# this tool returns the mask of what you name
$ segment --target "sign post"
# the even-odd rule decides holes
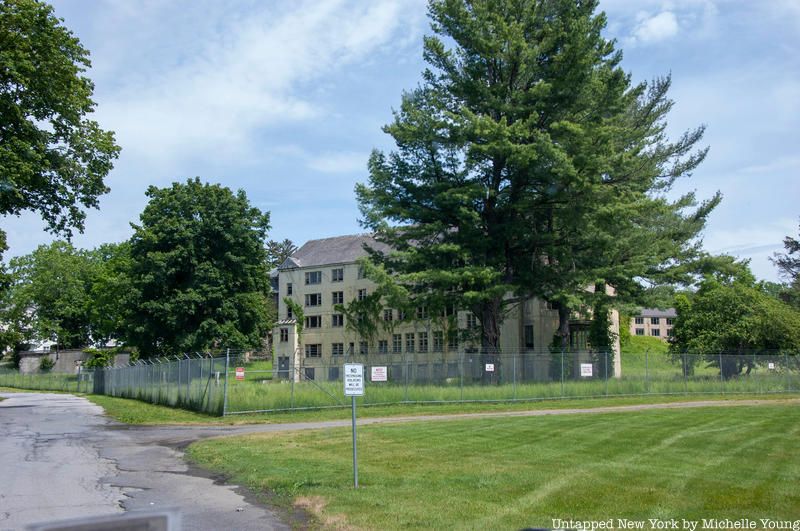
[[[364,396],[364,368],[363,364],[344,364],[344,392],[345,396],[350,396],[352,401],[352,422],[353,454],[354,488],[358,488],[357,444],[356,429],[356,396]]]

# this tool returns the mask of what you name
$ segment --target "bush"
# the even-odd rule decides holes
[[[49,355],[44,355],[40,361],[39,368],[41,372],[49,372],[55,365],[55,360],[51,359]]]

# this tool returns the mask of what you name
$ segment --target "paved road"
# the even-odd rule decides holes
[[[134,510],[177,508],[181,511],[184,529],[261,529],[288,529],[272,511],[246,499],[232,486],[219,485],[185,464],[180,449],[189,443],[203,438],[254,433],[343,427],[350,425],[350,420],[283,424],[265,424],[234,426],[171,426],[149,427],[120,424],[105,417],[102,409],[85,399],[63,394],[17,393],[0,395],[6,398],[0,405],[0,530],[18,529],[32,523],[88,515],[102,515]],[[359,419],[359,425],[513,416],[538,416],[605,413],[700,407],[725,407],[780,404],[800,404],[800,399],[702,401],[605,407]]]
[[[6,400],[0,401],[0,530],[21,529],[30,524],[92,515],[107,515],[126,511],[177,508],[180,512],[184,529],[210,530],[231,529],[250,530],[289,529],[272,511],[247,500],[232,486],[219,485],[186,465],[179,450],[153,441],[153,436],[137,438],[146,433],[128,429],[104,416],[102,409],[83,398],[66,395],[20,393],[2,395]]]

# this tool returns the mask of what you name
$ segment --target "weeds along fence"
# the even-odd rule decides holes
[[[72,375],[0,373],[0,386],[105,394],[219,415],[346,407],[350,404],[343,394],[342,374],[344,363],[363,363],[365,368],[365,395],[358,400],[363,405],[522,401],[549,399],[617,396],[686,394],[762,394],[800,391],[800,357],[796,351],[673,355],[648,352],[625,354],[619,360],[611,353],[534,351],[497,354],[453,352],[405,353],[372,352],[325,357],[278,358],[276,366],[268,359],[255,359],[245,352],[229,351],[223,355],[184,355],[181,359],[139,361],[127,367],[101,369]]]

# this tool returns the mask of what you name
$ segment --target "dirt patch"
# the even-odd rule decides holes
[[[345,515],[328,515],[324,514],[324,510],[327,505],[327,501],[323,497],[317,496],[300,496],[294,499],[294,506],[308,513],[313,514],[317,521],[327,529],[333,529],[347,531],[356,529],[348,525]]]

